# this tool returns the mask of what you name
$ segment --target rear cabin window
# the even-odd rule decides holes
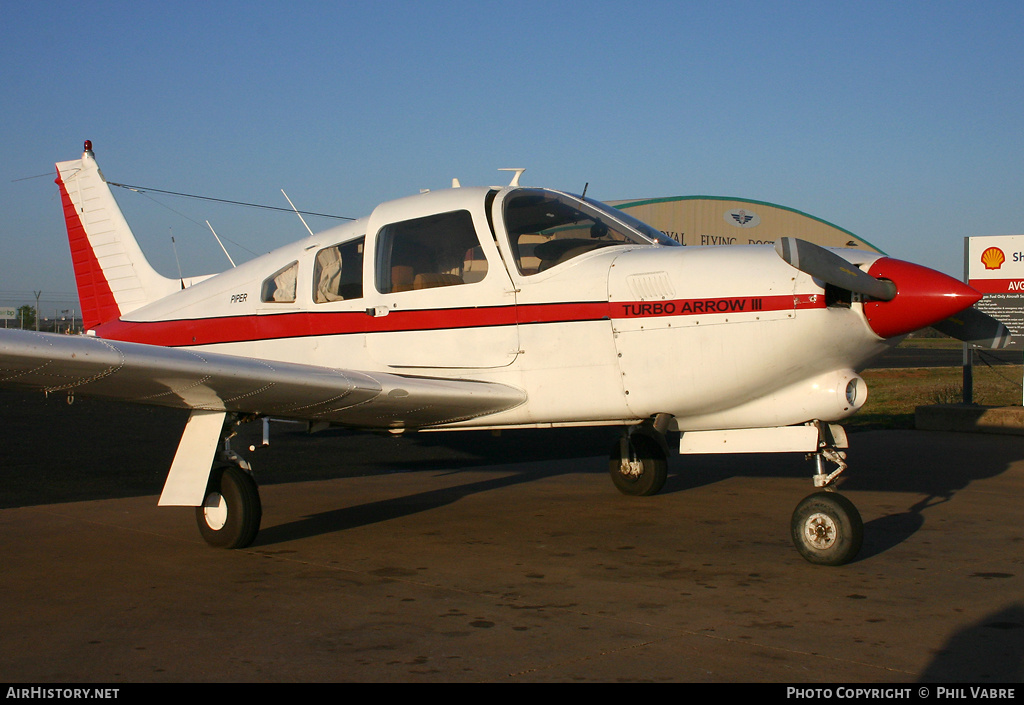
[[[362,274],[364,237],[357,240],[336,245],[320,250],[315,257],[313,273],[313,298],[316,303],[322,303],[362,298]]]
[[[381,294],[466,284],[482,280],[487,273],[487,261],[484,256],[469,211],[460,210],[389,224],[380,230],[377,240],[377,287]]]
[[[265,303],[290,303],[296,301],[296,285],[299,262],[295,261],[274,273],[263,282],[261,289],[261,300]]]

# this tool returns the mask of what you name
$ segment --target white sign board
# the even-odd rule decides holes
[[[9,320],[14,320],[18,318],[17,309],[15,308],[0,307],[0,319]]]
[[[984,295],[975,307],[993,317],[1006,325],[1014,339],[1009,348],[1019,348],[1024,346],[1024,269],[1024,235],[1005,236],[968,237],[965,251],[965,271],[968,284]]]

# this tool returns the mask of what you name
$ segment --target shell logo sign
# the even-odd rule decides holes
[[[975,305],[976,309],[999,320],[1009,329],[1011,336],[1011,348],[1018,351],[1024,348],[1024,235],[988,236],[966,237],[964,253],[965,273],[969,286],[983,294],[983,298]]]
[[[1006,260],[1005,255],[1001,249],[997,247],[989,247],[983,251],[980,258],[986,269],[999,269]]]

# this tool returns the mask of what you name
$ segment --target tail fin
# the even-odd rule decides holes
[[[172,293],[180,287],[177,281],[162,276],[153,269],[143,254],[95,160],[90,141],[86,141],[82,159],[57,163],[57,183],[61,196],[83,319],[83,327],[88,330]]]

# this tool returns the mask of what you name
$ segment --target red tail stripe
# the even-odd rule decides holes
[[[55,182],[60,190],[73,266],[82,314],[84,329],[89,330],[104,322],[118,319],[121,313],[113,294],[96,257],[78,213],[59,174]]]

